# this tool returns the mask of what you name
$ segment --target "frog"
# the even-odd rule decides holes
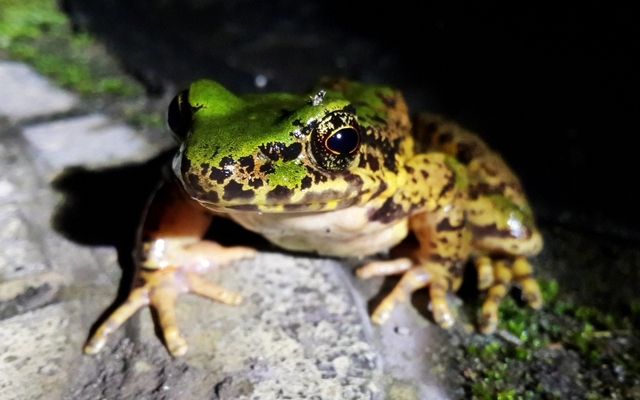
[[[542,251],[543,241],[521,183],[502,158],[476,134],[436,113],[420,113],[412,119],[401,91],[389,87],[341,79],[324,79],[308,94],[272,93],[234,94],[215,80],[197,80],[173,99],[168,108],[168,125],[180,145],[169,167],[170,174],[158,188],[149,202],[138,237],[137,266],[129,296],[90,334],[83,351],[95,355],[106,345],[108,337],[142,307],[153,307],[168,352],[175,357],[186,353],[188,346],[177,326],[174,305],[179,294],[192,293],[230,305],[240,304],[242,295],[203,279],[204,272],[256,256],[256,249],[244,246],[223,246],[205,237],[214,217],[228,218],[286,251],[314,253],[323,256],[364,260],[354,273],[362,279],[399,274],[399,281],[370,314],[373,324],[384,324],[395,308],[419,289],[428,289],[432,319],[441,327],[450,328],[457,319],[447,300],[447,293],[459,290],[466,265],[475,265],[479,292],[485,295],[477,321],[480,332],[491,333],[498,325],[498,307],[512,286],[519,286],[525,302],[536,310],[542,306],[542,298],[529,259]],[[418,243],[399,253],[388,253],[411,234]]]

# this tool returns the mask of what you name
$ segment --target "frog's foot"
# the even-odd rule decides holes
[[[499,305],[508,292],[512,283],[518,284],[522,289],[523,298],[532,308],[537,309],[541,308],[542,304],[542,298],[538,284],[532,277],[532,268],[528,261],[523,257],[517,257],[511,262],[508,260],[491,260],[489,257],[483,256],[476,259],[476,267],[478,271],[479,290],[487,289],[487,295],[483,304],[479,323],[480,329],[483,333],[491,333],[496,329],[498,322],[498,311]],[[486,276],[488,267],[491,267],[491,277]]]
[[[428,263],[417,265],[409,258],[402,258],[390,261],[379,261],[370,263],[360,268],[356,272],[357,276],[364,279],[376,276],[385,276],[404,273],[401,279],[391,292],[384,298],[371,315],[372,321],[377,324],[384,324],[390,316],[393,309],[397,303],[404,302],[414,291],[428,286],[431,302],[431,309],[435,321],[444,328],[452,327],[455,319],[446,302],[446,294],[450,285],[449,276],[444,267],[438,264]]]
[[[202,241],[200,243],[185,247],[185,251],[172,255],[172,261],[180,260],[184,263],[174,263],[170,266],[153,269],[143,267],[137,270],[132,290],[126,301],[117,308],[96,330],[86,343],[83,351],[87,354],[97,354],[105,345],[109,335],[116,330],[137,311],[146,306],[150,306],[155,310],[164,338],[167,349],[174,356],[184,355],[187,350],[186,342],[180,333],[176,323],[174,304],[176,299],[179,294],[190,292],[231,305],[235,305],[241,303],[242,297],[238,294],[206,281],[199,275],[204,262],[204,258],[211,260],[211,264],[221,265],[237,259],[253,257],[256,250],[242,247],[225,248],[213,242]],[[190,252],[191,258],[185,255]]]

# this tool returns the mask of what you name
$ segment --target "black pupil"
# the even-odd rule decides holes
[[[327,139],[326,144],[329,150],[336,153],[343,154],[347,154],[351,153],[356,150],[359,143],[359,135],[357,131],[353,128],[349,127],[350,128],[344,128],[337,131]]]

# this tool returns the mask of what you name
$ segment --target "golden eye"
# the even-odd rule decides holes
[[[346,155],[354,153],[358,149],[360,141],[360,135],[358,130],[353,127],[346,127],[339,129],[326,137],[324,144],[326,149],[332,153],[338,155]]]
[[[311,155],[317,166],[325,170],[332,171],[340,171],[348,169],[357,157],[361,139],[360,128],[357,122],[357,118],[354,111],[339,110],[327,114],[314,126],[309,143]]]

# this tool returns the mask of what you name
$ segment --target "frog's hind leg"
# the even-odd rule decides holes
[[[253,257],[256,250],[244,247],[224,247],[214,242],[200,240],[212,217],[203,209],[185,196],[178,187],[166,185],[157,192],[146,217],[142,249],[143,258],[135,273],[132,289],[126,301],[110,314],[89,338],[83,351],[88,354],[95,354],[104,347],[110,334],[116,330],[136,312],[144,307],[149,306],[155,311],[168,350],[173,356],[183,355],[187,349],[187,344],[177,328],[174,304],[179,294],[190,292],[228,304],[238,304],[241,300],[241,295],[205,281],[200,275],[210,269],[227,264],[234,260]]]
[[[409,225],[419,244],[418,248],[411,251],[409,257],[390,261],[373,262],[360,268],[356,273],[362,278],[403,273],[402,277],[390,294],[385,297],[372,314],[372,320],[376,323],[380,324],[385,322],[396,304],[406,300],[413,291],[428,287],[431,303],[432,315],[438,324],[446,328],[452,326],[455,319],[446,301],[446,292],[457,290],[461,283],[464,264],[469,255],[471,234],[466,225],[466,213],[465,208],[466,194],[464,185],[466,178],[465,173],[453,159],[439,153],[430,153],[417,156],[407,165],[415,172],[405,192],[414,197],[406,202],[413,204],[424,204],[424,210],[409,217]]]

